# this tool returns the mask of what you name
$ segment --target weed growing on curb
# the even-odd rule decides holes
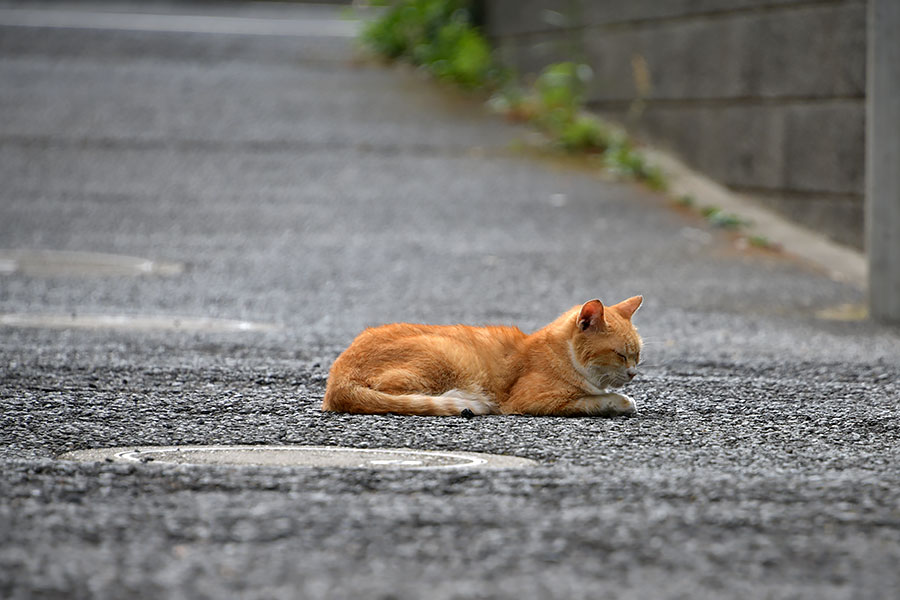
[[[752,235],[747,238],[749,245],[756,248],[768,249],[772,250],[777,249],[777,246],[770,240],[766,236],[760,235]]]
[[[465,0],[405,0],[400,2],[370,2],[370,4],[386,6],[380,16],[366,23],[360,35],[361,42],[378,54],[390,60],[405,60],[422,67],[438,79],[449,81],[466,89],[493,88],[509,75],[494,62],[488,42],[473,24],[470,3]]]
[[[714,226],[726,229],[739,229],[748,226],[749,222],[737,215],[723,212],[720,208],[712,206],[707,206],[700,210],[701,214]]]

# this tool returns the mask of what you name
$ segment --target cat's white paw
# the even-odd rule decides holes
[[[589,396],[579,399],[575,404],[575,409],[583,414],[591,415],[608,416],[629,415],[636,412],[636,405],[633,399],[625,395],[613,392],[607,392],[601,395]]]
[[[614,409],[618,415],[627,415],[634,414],[637,409],[635,401],[629,396],[622,394],[616,394],[618,397],[614,403]]]

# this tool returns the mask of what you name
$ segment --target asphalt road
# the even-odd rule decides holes
[[[106,18],[104,28],[22,26],[0,25],[0,249],[100,252],[181,264],[174,272],[100,276],[83,269],[42,276],[0,268],[0,315],[75,315],[82,325],[104,316],[171,318],[170,327],[130,328],[0,326],[0,598],[897,598],[900,588],[900,332],[864,321],[824,319],[821,311],[863,303],[864,293],[788,256],[736,249],[732,238],[635,185],[612,183],[514,150],[524,132],[487,113],[479,102],[423,80],[414,72],[355,61],[334,13],[308,7],[216,8],[234,31],[174,31],[171,18],[137,29]],[[641,292],[646,300],[635,320],[647,342],[643,373],[627,388],[640,409],[634,418],[430,418],[323,414],[318,410],[331,360],[366,325],[394,321],[496,323],[535,329],[575,303],[597,296],[612,303]],[[107,446],[260,443],[458,450],[514,455],[539,461],[534,469],[432,472],[65,462],[55,458],[64,451]],[[244,332],[177,326],[201,317],[272,326]],[[296,18],[298,35],[264,35],[265,17]],[[151,12],[191,12],[155,3]]]

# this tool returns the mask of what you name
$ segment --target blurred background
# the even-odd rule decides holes
[[[900,320],[896,210],[900,196],[900,89],[900,2],[889,0],[600,0],[579,2],[423,0],[384,3],[56,1],[0,2],[0,598],[591,598],[896,598],[900,558],[900,330],[881,321]],[[334,414],[319,410],[331,363],[364,327],[395,321],[515,325],[530,332],[591,297],[615,303],[637,293],[646,300],[634,320],[645,341],[641,373],[627,389],[639,408],[634,418],[417,417]],[[246,445],[465,450],[530,458],[536,467],[487,471],[201,466],[63,460],[62,453],[94,447]]]
[[[339,270],[351,283],[374,271],[373,256],[392,247],[367,229],[376,221],[412,230],[388,241],[412,243],[427,215],[380,200],[391,185],[415,207],[417,192],[395,183],[473,198],[472,179],[441,164],[434,180],[422,176],[428,161],[408,162],[407,149],[419,155],[532,153],[564,159],[604,179],[641,182],[717,228],[736,231],[742,245],[777,252],[784,243],[752,228],[752,220],[690,193],[674,192],[671,177],[643,152],[648,144],[669,153],[740,197],[765,206],[852,250],[864,249],[867,3],[855,1],[713,0],[690,2],[409,0],[404,2],[138,3],[4,2],[0,11],[5,68],[2,121],[8,192],[1,236],[8,271],[28,261],[25,250],[93,251],[157,259],[221,278],[203,285],[216,300],[202,305],[204,315],[249,317],[252,309],[227,286],[235,269],[244,268],[253,288],[270,290],[254,300],[254,311],[269,303],[273,319],[288,303],[271,284],[279,257],[298,266],[306,295],[331,285],[334,252],[347,259]],[[449,199],[440,210],[453,212],[447,245],[496,269],[503,262],[504,217],[486,232],[491,211],[516,211],[516,206],[480,205],[481,219],[471,223],[461,205]],[[208,227],[233,249],[250,244],[233,265],[220,255],[208,266],[197,236]],[[390,82],[369,69],[377,59],[416,67]],[[180,294],[162,286],[131,295],[133,311],[157,292],[170,299]],[[404,247],[386,260],[417,272],[414,249]],[[515,195],[515,178],[488,177],[489,185]],[[416,84],[423,74],[445,82],[451,94]],[[615,269],[606,269],[603,284],[632,288]],[[459,269],[444,256],[421,266],[432,271]],[[428,108],[473,118],[449,126]],[[569,202],[567,192],[551,185],[545,194],[558,204]],[[163,236],[150,258],[141,236]],[[266,232],[264,247],[250,243],[252,227]],[[389,161],[391,170],[365,168],[365,161]],[[700,302],[703,276],[697,276],[691,302]],[[48,219],[47,211],[71,211],[67,219]],[[318,295],[313,301],[322,313],[331,301]],[[410,296],[402,304],[407,311],[419,302]],[[891,256],[895,235],[880,253]],[[562,295],[595,295],[579,288]],[[402,95],[408,104],[400,108],[392,94]],[[321,198],[337,195],[322,212]],[[90,307],[89,296],[69,303]],[[505,114],[512,128],[489,114]],[[567,272],[552,287],[573,279]],[[306,197],[317,209],[303,210]],[[15,299],[15,282],[5,292]],[[448,284],[429,280],[430,289]],[[355,62],[353,78],[344,69]]]

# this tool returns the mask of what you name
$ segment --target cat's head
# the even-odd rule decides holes
[[[571,342],[574,366],[595,385],[601,388],[622,386],[632,380],[636,374],[641,355],[642,340],[631,321],[633,315],[642,304],[642,296],[635,296],[614,305],[604,306],[601,301],[596,299],[586,302],[576,314]]]

